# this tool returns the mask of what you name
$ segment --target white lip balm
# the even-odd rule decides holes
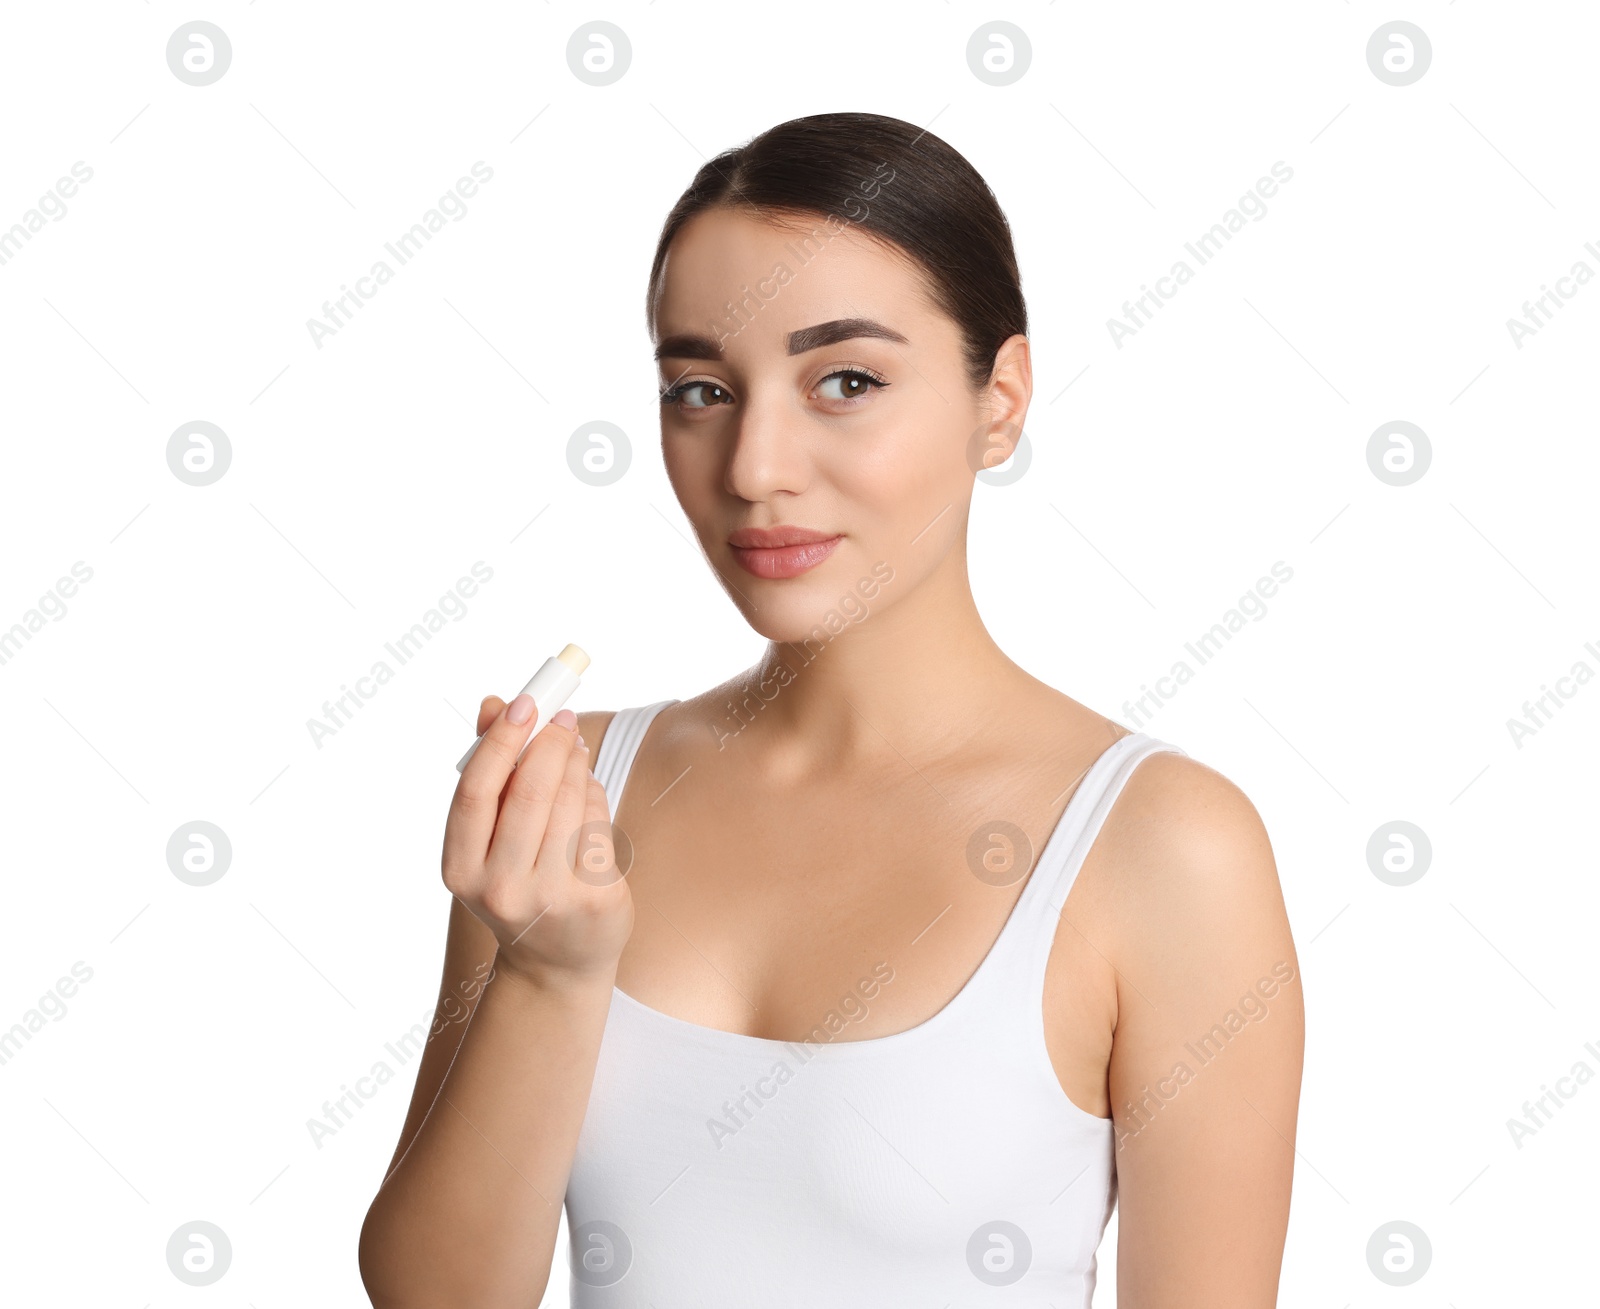
[[[562,707],[579,684],[580,677],[591,662],[589,656],[577,645],[569,643],[554,657],[547,659],[521,690],[535,700],[535,716],[523,752],[538,733]],[[461,773],[483,740],[481,734],[456,765],[456,770]]]

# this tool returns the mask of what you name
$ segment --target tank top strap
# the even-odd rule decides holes
[[[1138,764],[1152,754],[1163,752],[1185,753],[1177,746],[1137,731],[1119,739],[1097,759],[1068,803],[1077,809],[1076,820],[1060,842],[1050,841],[1036,871],[1044,890],[1039,907],[1048,927],[1052,926],[1102,826]]]
[[[1004,1022],[1012,1014],[1026,1024],[1030,1034],[1040,1026],[1045,973],[1065,900],[1111,810],[1139,763],[1154,753],[1168,752],[1187,755],[1180,747],[1137,731],[1122,737],[1101,753],[1083,776],[1046,843],[1000,935],[973,979],[974,1007],[992,1021]]]
[[[649,705],[628,707],[616,711],[608,724],[591,770],[606,792],[608,806],[614,817],[637,752],[651,722],[658,712],[679,701],[667,699]]]

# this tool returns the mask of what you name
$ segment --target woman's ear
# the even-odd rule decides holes
[[[986,387],[987,415],[991,422],[1008,424],[1020,432],[1024,425],[1032,394],[1031,353],[1027,336],[1015,333],[1003,343],[997,352],[990,380]]]
[[[1006,340],[997,351],[993,370],[979,400],[983,421],[969,442],[968,460],[974,472],[993,468],[1007,461],[1014,452],[1021,437],[1032,393],[1030,344],[1025,336],[1016,334]]]

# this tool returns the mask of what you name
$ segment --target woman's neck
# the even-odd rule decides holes
[[[963,567],[920,579],[916,590],[876,609],[865,599],[853,613],[840,609],[803,639],[770,642],[761,660],[729,688],[743,688],[746,707],[741,714],[770,760],[782,760],[780,771],[806,772],[833,764],[847,769],[895,754],[906,760],[939,756],[995,728],[998,708],[1043,687],[998,648],[980,618]]]

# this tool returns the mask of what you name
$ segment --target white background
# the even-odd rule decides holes
[[[1506,1123],[1580,1061],[1600,1072],[1592,806],[1599,685],[1589,681],[1519,748],[1506,722],[1580,660],[1599,671],[1593,386],[1600,286],[1591,281],[1519,349],[1505,324],[1580,259],[1600,273],[1592,7],[1446,4],[848,6],[167,4],[8,5],[0,54],[0,232],[82,160],[94,177],[0,267],[1,631],[83,560],[93,575],[0,669],[8,878],[0,951],[0,1033],[82,960],[93,976],[0,1067],[6,1137],[3,1300],[31,1304],[361,1304],[356,1237],[405,1115],[410,1065],[319,1149],[306,1125],[432,1008],[448,908],[437,865],[444,815],[479,697],[510,692],[569,639],[594,655],[577,709],[687,697],[749,663],[761,649],[707,570],[661,470],[642,291],[659,223],[703,159],[791,116],[868,109],[929,126],[984,174],[1015,228],[1037,375],[1025,476],[975,493],[973,586],[995,638],[1025,668],[1090,706],[1180,745],[1246,790],[1271,831],[1303,966],[1309,1040],[1282,1302],[1285,1306],[1591,1304],[1600,1078],[1518,1148]],[[315,346],[306,324],[480,159],[494,179],[336,335]],[[1281,159],[1294,179],[1135,336],[1115,345],[1106,324]],[[306,724],[481,559],[493,581],[320,749]],[[1294,570],[1267,608],[1147,722],[1123,710],[1280,559]],[[227,1232],[233,1267],[208,1291],[182,1286],[166,1268],[168,1237],[196,1218]],[[567,470],[567,438],[596,418],[627,432],[634,463],[614,486],[585,486]],[[596,17],[621,25],[633,47],[626,76],[595,88],[568,71],[568,37]],[[200,17],[229,34],[233,62],[209,87],[180,82],[164,57],[173,30]],[[1381,82],[1364,53],[1375,27],[1401,17],[1427,31],[1433,62],[1411,86]],[[1396,1219],[1428,1233],[1433,1263],[1412,1287],[1385,1286],[1367,1267],[1368,1238]],[[227,875],[200,889],[173,877],[166,842],[195,818],[220,826],[233,845]],[[1427,832],[1433,861],[1413,885],[1387,886],[1368,868],[1368,838],[1396,818]],[[188,486],[168,469],[168,438],[193,419],[226,431],[232,463],[212,486]],[[1020,26],[1032,45],[1027,74],[997,88],[968,69],[968,38],[993,18]],[[1422,427],[1433,457],[1421,479],[1397,488],[1368,469],[1368,437],[1393,419]],[[1114,1304],[1115,1222],[1101,1249],[1100,1305]],[[546,1303],[566,1303],[564,1243]]]

